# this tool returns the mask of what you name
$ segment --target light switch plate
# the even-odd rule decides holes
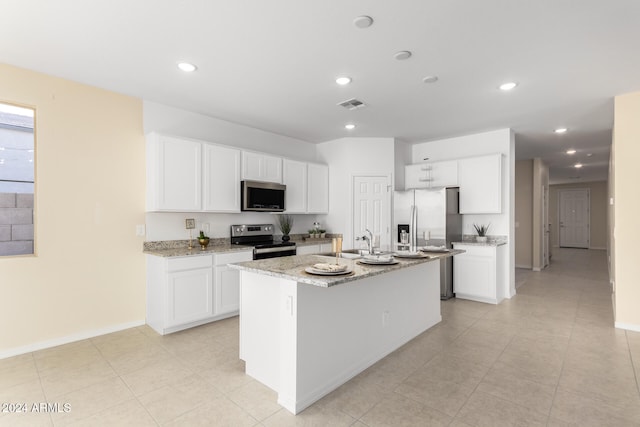
[[[136,225],[136,236],[144,237],[146,233],[146,228],[144,224],[140,225]]]
[[[195,219],[186,219],[185,222],[185,228],[188,229],[194,229],[195,227]]]

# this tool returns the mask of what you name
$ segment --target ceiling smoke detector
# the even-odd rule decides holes
[[[354,98],[341,102],[336,105],[341,106],[349,110],[353,110],[365,107],[366,106],[363,102],[358,100]]]

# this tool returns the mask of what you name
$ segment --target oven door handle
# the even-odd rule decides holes
[[[257,254],[271,253],[278,252],[286,252],[295,251],[296,247],[294,246],[280,246],[282,247],[263,248],[257,249],[259,248],[254,248],[254,253]]]

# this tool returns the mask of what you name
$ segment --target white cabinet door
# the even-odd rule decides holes
[[[254,152],[242,151],[242,180],[251,180],[271,182],[282,183],[282,158]]]
[[[460,197],[459,210],[461,214],[496,213],[502,213],[502,154],[491,155],[471,158],[460,159],[458,162],[458,172],[460,192]]]
[[[302,255],[315,254],[320,253],[321,248],[320,245],[306,245],[304,246],[297,246],[296,251],[297,255]]]
[[[147,161],[148,179],[147,210],[170,211],[197,211],[202,209],[201,186],[202,177],[201,170],[201,143],[194,141],[155,134],[151,134],[148,139],[147,147],[149,156]]]
[[[307,213],[329,213],[329,167],[326,165],[315,164],[309,163],[307,166],[308,175],[307,176],[307,190]]]
[[[251,251],[242,252],[227,254],[218,254],[214,255],[215,273],[214,283],[215,293],[215,316],[239,311],[239,288],[240,274],[238,270],[231,269],[228,265],[230,263],[248,261],[252,260],[253,256]]]
[[[454,187],[458,185],[458,161],[456,160],[448,161],[434,162],[430,164],[431,169],[430,174],[431,174],[430,187],[434,188],[441,187]]]
[[[285,200],[286,213],[307,213],[307,163],[292,160],[288,159],[284,159],[283,178],[283,183],[286,185]]]
[[[429,168],[427,164],[414,164],[410,165],[405,165],[405,189],[429,188]]]
[[[208,318],[213,315],[213,291],[212,268],[203,268],[169,273],[167,295],[167,310],[166,327],[175,326]]]
[[[240,162],[241,154],[240,150],[211,144],[203,144],[204,167],[203,176],[204,210],[215,212],[240,212]]]
[[[457,298],[474,300],[482,302],[497,303],[497,286],[498,286],[496,274],[497,267],[496,260],[496,247],[490,246],[483,246],[463,245],[455,244],[453,248],[465,250],[467,252],[455,256],[453,261],[454,269],[454,292]]]

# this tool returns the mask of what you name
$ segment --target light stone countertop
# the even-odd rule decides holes
[[[323,287],[329,287],[381,274],[427,262],[435,261],[464,252],[463,250],[452,250],[446,253],[435,253],[429,254],[429,258],[422,258],[416,259],[395,257],[399,264],[389,265],[366,265],[358,263],[356,259],[339,258],[340,264],[347,264],[352,269],[352,273],[338,276],[323,276],[310,274],[305,271],[305,267],[310,267],[317,263],[335,263],[335,257],[319,255],[300,255],[251,261],[229,264],[230,268],[262,274],[296,281],[302,283]]]
[[[155,242],[145,242],[142,253],[162,257],[178,257],[195,256],[250,251],[254,250],[252,246],[231,244],[228,238],[212,238],[207,248],[203,251],[195,238],[193,241],[193,249],[188,249],[188,240],[165,241]],[[332,238],[315,238],[293,237],[290,241],[296,243],[296,246],[308,246],[326,244],[332,244]],[[278,237],[275,241],[279,241]]]
[[[453,245],[458,245],[479,246],[487,246],[492,247],[499,246],[507,244],[507,242],[506,238],[504,239],[493,239],[489,238],[487,242],[478,242],[474,240],[465,240],[458,242],[452,242]]]

